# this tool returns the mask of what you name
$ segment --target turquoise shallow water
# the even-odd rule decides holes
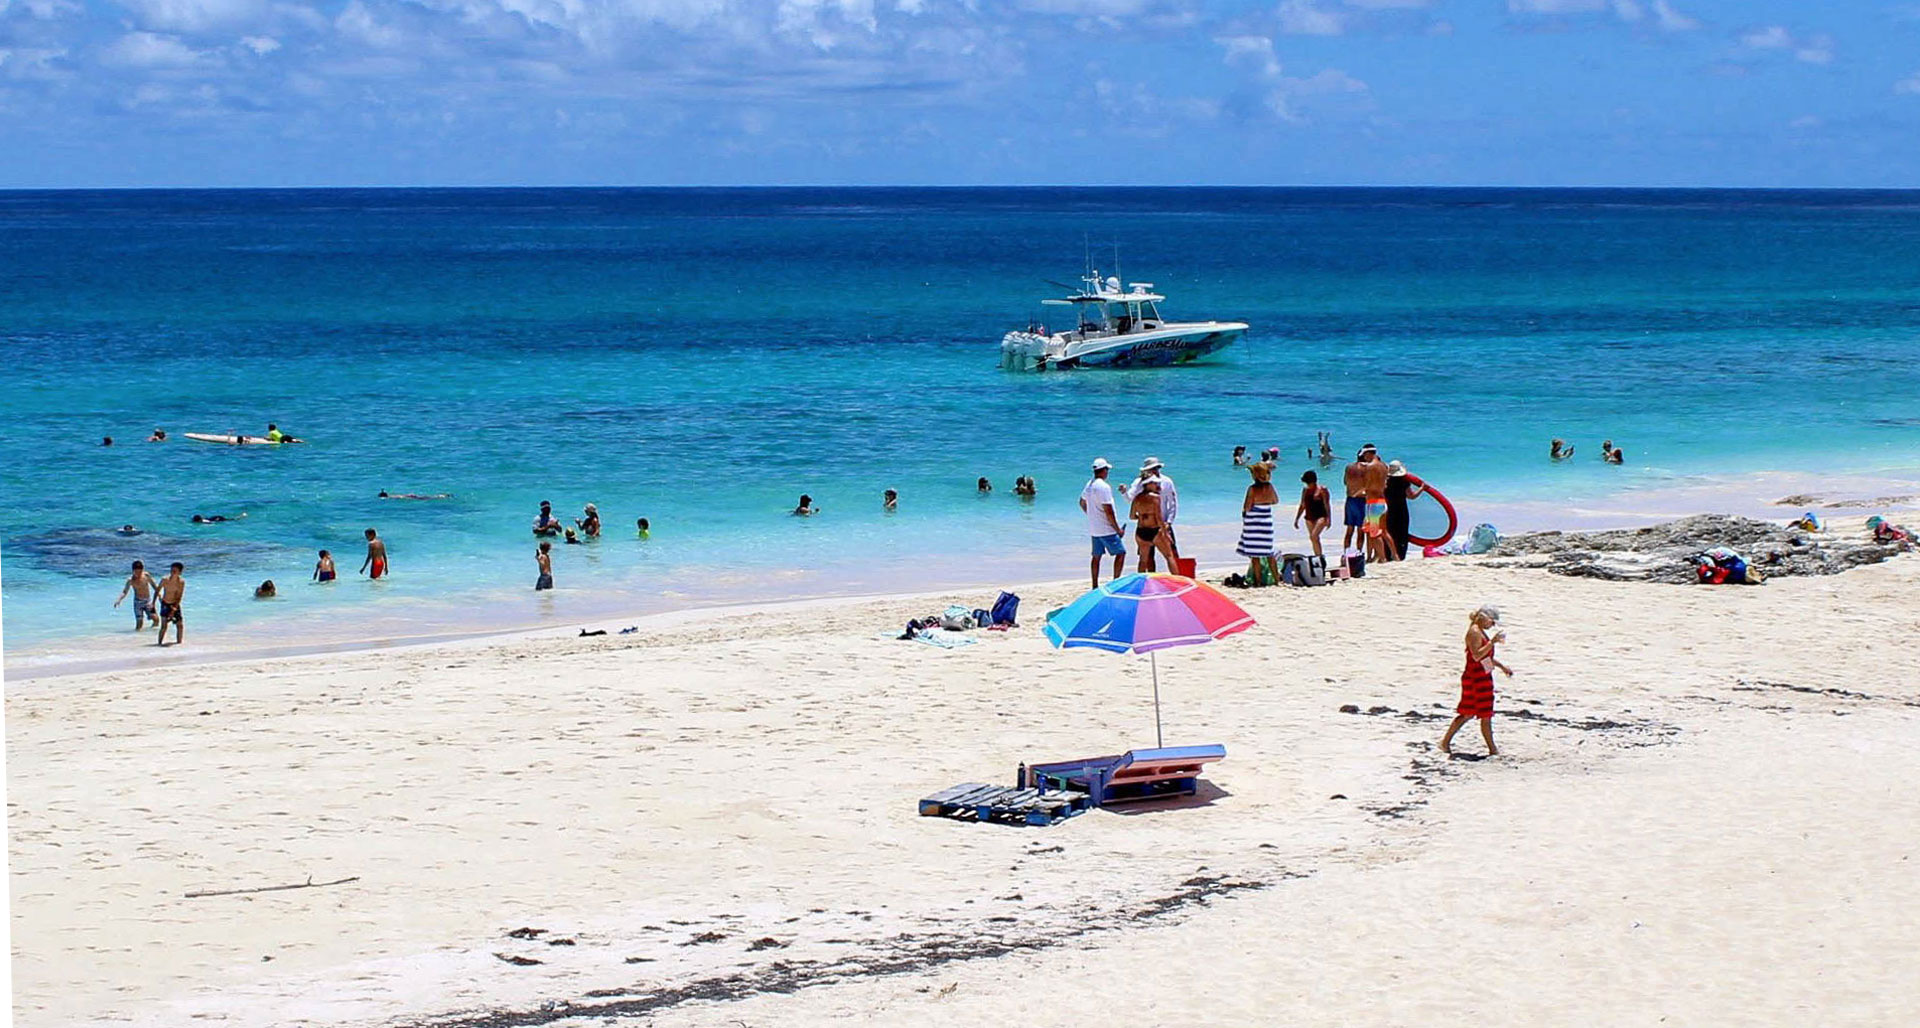
[[[1232,521],[1243,479],[1225,460],[1232,445],[1282,445],[1294,461],[1324,428],[1343,452],[1371,439],[1462,500],[1605,503],[1626,491],[1775,468],[1819,474],[1913,468],[1920,434],[1920,193],[1487,190],[486,190],[0,193],[0,379],[10,416],[0,443],[0,544],[8,657],[132,647],[111,604],[130,558],[190,564],[190,639],[368,638],[814,591],[901,589],[1048,566],[1064,577],[1085,568],[1076,494],[1093,454],[1129,467],[1154,452],[1179,479],[1185,523]],[[998,369],[996,340],[1079,272],[1088,238],[1104,271],[1117,240],[1126,278],[1157,282],[1171,317],[1246,319],[1253,331],[1214,364],[1170,370],[1023,374]],[[530,520],[543,497],[568,516],[598,502],[609,537],[560,552],[557,595],[533,598]],[[303,447],[233,450],[177,440],[181,431],[263,431],[269,418],[311,441]],[[378,586],[352,579],[367,525],[389,538],[397,575]],[[318,547],[334,549],[347,582],[305,586]],[[1547,467],[1543,450],[1555,434],[1579,443],[1583,460]],[[445,503],[379,501],[379,489],[455,494]],[[1625,469],[1591,460],[1606,435],[1629,450]],[[782,516],[804,490],[826,510],[810,522]],[[244,522],[197,528],[190,514],[243,512]],[[1017,474],[1039,479],[1038,502],[1008,495]],[[248,598],[264,577],[284,586],[277,602]],[[902,492],[899,514],[880,512],[885,487]],[[653,520],[655,539],[632,539],[637,515]],[[147,532],[129,541],[110,530],[131,521]],[[177,441],[140,442],[157,425]],[[1001,491],[975,497],[979,474]]]

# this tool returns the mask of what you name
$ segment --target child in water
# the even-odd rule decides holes
[[[313,577],[314,581],[320,583],[334,582],[336,578],[334,563],[329,550],[321,549],[318,553],[318,558]]]
[[[637,519],[636,525],[638,538],[644,540],[650,538],[650,523],[648,518],[641,517]]]
[[[135,632],[143,630],[148,619],[158,624],[158,619],[153,606],[153,596],[158,583],[146,570],[142,561],[136,560],[131,563],[131,574],[124,585],[122,592],[114,604],[116,608],[125,600],[130,591],[134,597]]]

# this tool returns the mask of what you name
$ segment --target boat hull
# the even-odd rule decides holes
[[[1238,340],[1246,329],[1219,329],[1200,333],[1190,333],[1170,338],[1135,342],[1118,341],[1113,345],[1069,358],[1061,365],[1094,368],[1162,367],[1193,362],[1218,351]]]
[[[1121,368],[1162,367],[1195,362],[1237,341],[1248,329],[1243,323],[1216,322],[1181,326],[1176,329],[1079,339],[1069,335],[1047,336],[1021,332],[1009,333],[1002,346],[1006,364],[1024,368]]]

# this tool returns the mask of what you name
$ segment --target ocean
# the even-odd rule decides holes
[[[1370,441],[1451,494],[1468,523],[1515,510],[1636,510],[1659,493],[1768,472],[1898,478],[1920,468],[1920,192],[1486,189],[880,189],[777,188],[0,192],[0,387],[10,418],[0,441],[0,596],[9,669],[138,657],[152,645],[113,604],[131,559],[188,564],[188,649],[304,647],[546,624],[619,628],[618,614],[815,595],[936,590],[966,582],[977,604],[1000,582],[1083,575],[1088,559],[1077,495],[1094,455],[1128,470],[1157,454],[1180,484],[1183,525],[1230,525],[1246,478],[1228,460],[1233,445],[1283,448],[1283,495],[1322,429],[1343,457]],[[1173,369],[1023,373],[999,367],[997,341],[1006,330],[1060,315],[1038,302],[1078,279],[1089,257],[1103,273],[1156,283],[1169,318],[1247,320],[1249,336],[1210,363]],[[544,498],[565,518],[596,502],[607,527],[598,543],[556,547],[556,591],[535,596],[531,521]],[[263,434],[271,420],[305,445],[230,449],[183,440],[182,432]],[[395,574],[375,584],[356,577],[367,526],[388,539]],[[317,549],[334,551],[342,581],[309,583]],[[1545,460],[1553,436],[1578,445],[1575,461]],[[812,520],[786,516],[803,491],[824,511]],[[449,500],[382,501],[379,490],[452,495]],[[1597,460],[1603,437],[1626,449],[1625,467]],[[1036,478],[1037,499],[1012,496],[1017,475]],[[264,578],[281,586],[274,601],[251,598]],[[882,512],[883,489],[900,491],[899,511]],[[1197,556],[1231,562],[1230,542]],[[195,512],[238,520],[191,525]]]

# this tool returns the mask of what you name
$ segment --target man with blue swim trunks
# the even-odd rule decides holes
[[[1376,454],[1375,446],[1368,444],[1358,452],[1355,460],[1346,466],[1344,473],[1345,499],[1343,511],[1343,553],[1353,548],[1356,534],[1364,540],[1363,528],[1366,518],[1366,484],[1369,464]]]
[[[1092,465],[1092,478],[1083,490],[1080,500],[1080,507],[1087,515],[1092,547],[1091,574],[1093,587],[1098,588],[1100,567],[1103,556],[1112,556],[1112,577],[1117,578],[1122,574],[1126,552],[1122,538],[1122,528],[1116,517],[1113,491],[1107,479],[1111,464],[1103,458],[1097,458]]]

